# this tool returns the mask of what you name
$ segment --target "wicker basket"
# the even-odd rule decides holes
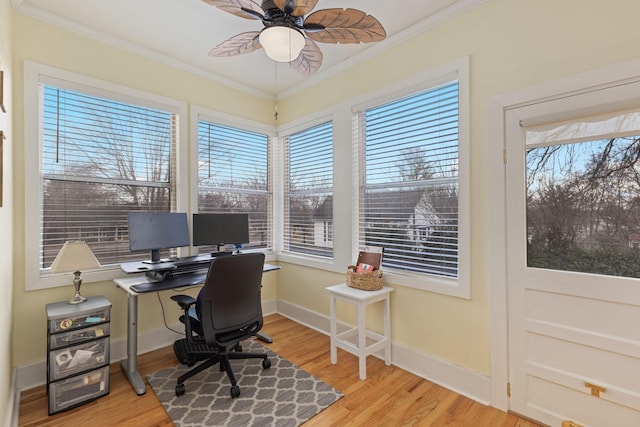
[[[350,287],[363,290],[371,291],[380,290],[383,285],[383,275],[382,270],[376,270],[366,273],[356,273],[356,266],[351,265],[347,267],[346,280],[346,284]]]

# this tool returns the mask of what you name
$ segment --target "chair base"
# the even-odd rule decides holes
[[[184,381],[218,363],[220,364],[220,371],[224,371],[229,379],[231,384],[230,394],[233,399],[240,395],[240,389],[237,384],[236,379],[230,364],[230,360],[237,359],[262,359],[262,365],[263,369],[267,369],[271,367],[271,362],[266,353],[247,353],[239,351],[229,351],[208,345],[205,343],[190,342],[186,339],[182,339],[174,342],[173,348],[177,358],[182,363],[190,367],[199,361],[203,362],[178,378],[175,390],[176,395],[179,396],[185,393]],[[234,348],[241,350],[239,342]]]
[[[174,353],[177,359],[184,365],[191,366],[200,361],[210,358],[212,354],[217,352],[216,348],[210,346],[205,343],[191,343],[186,339],[181,339],[174,342],[173,347]]]

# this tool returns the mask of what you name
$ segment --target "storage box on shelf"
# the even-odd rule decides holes
[[[109,393],[110,310],[111,304],[104,296],[90,297],[83,303],[74,305],[63,302],[47,304],[46,308],[48,321],[47,388],[50,415],[80,405]]]

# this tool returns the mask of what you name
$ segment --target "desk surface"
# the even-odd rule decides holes
[[[117,286],[129,293],[135,295],[143,293],[154,292],[196,285],[204,283],[207,274],[197,273],[190,273],[179,275],[174,278],[161,281],[157,281],[148,277],[143,273],[113,280]],[[264,263],[263,272],[268,272],[281,269],[279,265],[268,264]],[[131,289],[137,285],[146,285],[147,283],[149,286],[144,286],[144,290]]]

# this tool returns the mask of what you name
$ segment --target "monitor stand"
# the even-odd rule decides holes
[[[160,256],[160,249],[154,249],[152,250],[151,251],[151,258],[150,260],[142,261],[142,263],[147,264],[157,264],[162,262]]]
[[[214,258],[221,256],[230,255],[234,254],[232,253],[234,252],[229,252],[222,250],[221,249],[225,247],[225,246],[225,243],[217,244],[215,246],[215,250],[210,253],[211,257]]]
[[[210,253],[211,257],[214,258],[222,256],[233,255],[233,252],[215,251]]]

